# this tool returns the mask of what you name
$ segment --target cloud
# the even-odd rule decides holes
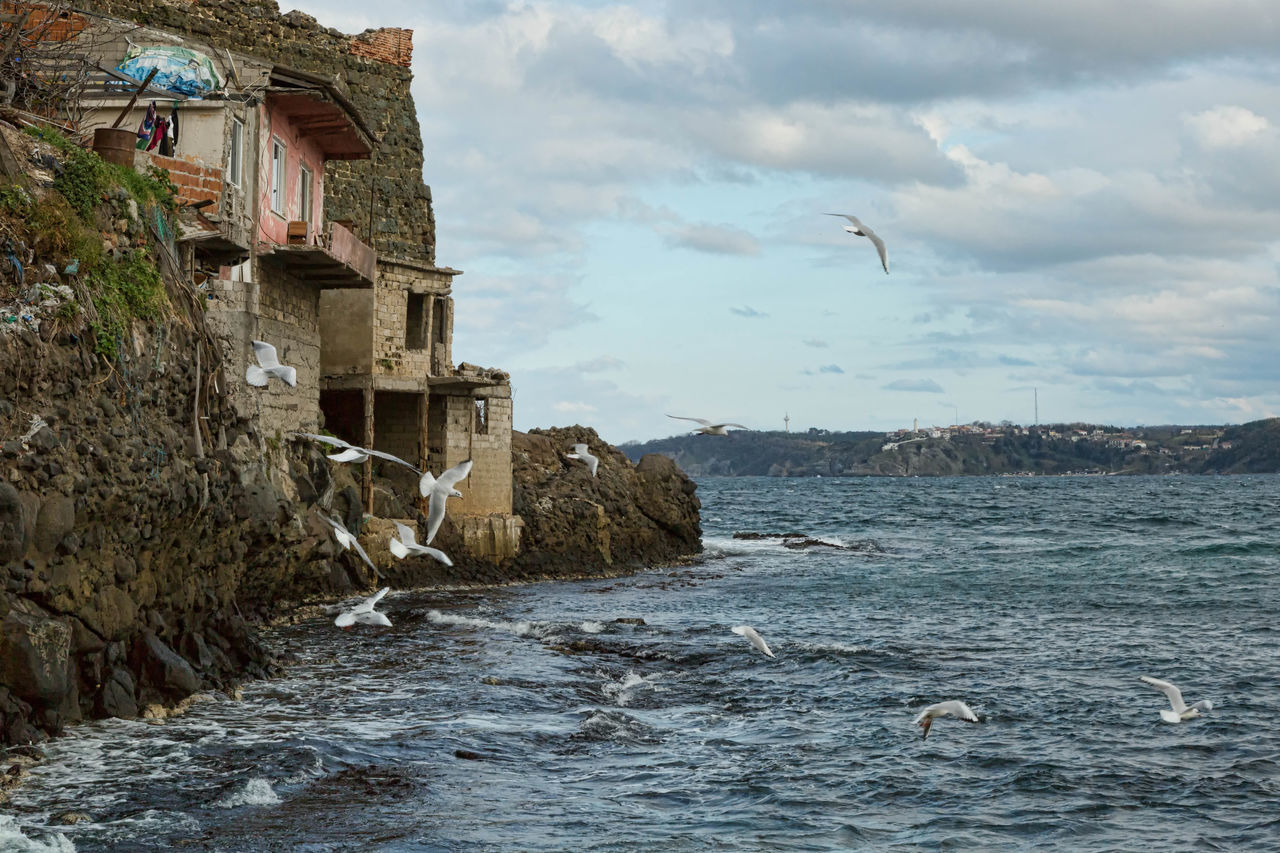
[[[561,413],[575,414],[584,413],[593,413],[597,411],[597,407],[589,403],[577,401],[557,401],[550,407],[555,411]]]
[[[813,338],[809,338],[802,341],[802,343],[806,346],[814,348],[829,348],[829,342],[819,339]]]
[[[943,393],[942,387],[932,380],[916,380],[899,379],[890,382],[882,386],[883,390],[935,393]]]
[[[511,356],[535,349],[546,344],[555,333],[598,320],[598,316],[585,305],[574,300],[569,293],[576,283],[576,277],[548,275],[522,275],[518,276],[481,276],[468,282],[464,302],[455,312],[453,353],[455,361],[469,360],[480,363],[495,364]]]
[[[1234,106],[1221,106],[1183,117],[1203,146],[1211,148],[1236,147],[1256,138],[1272,126],[1267,119],[1242,107]]]
[[[761,312],[749,306],[744,305],[740,307],[734,306],[729,308],[730,312],[739,316],[749,318],[762,318],[770,316],[767,313]]]
[[[751,256],[759,253],[760,245],[757,239],[747,231],[729,226],[699,225],[686,225],[676,229],[666,237],[669,245],[714,254]]]
[[[618,369],[626,365],[622,360],[609,356],[599,356],[593,359],[576,363],[573,368],[584,373],[592,373]]]
[[[1006,355],[1000,355],[996,358],[1000,364],[1018,367],[1035,366],[1035,362],[1029,360]]]
[[[837,374],[842,374],[845,372],[842,368],[835,364],[828,364],[818,368],[818,373]]]

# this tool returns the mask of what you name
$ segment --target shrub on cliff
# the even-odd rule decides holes
[[[0,222],[16,255],[26,254],[20,261],[52,265],[60,271],[72,267],[94,308],[89,322],[96,352],[114,360],[132,319],[155,320],[162,318],[168,306],[164,283],[148,252],[151,241],[144,218],[154,218],[159,233],[171,233],[168,215],[176,208],[174,189],[163,169],[144,174],[106,162],[51,129],[28,129],[27,133],[49,146],[54,176],[50,189],[27,189],[17,184],[0,188]],[[71,315],[59,318],[71,323]]]

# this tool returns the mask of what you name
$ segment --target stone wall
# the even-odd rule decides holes
[[[206,315],[210,329],[224,340],[223,361],[232,403],[240,416],[258,418],[258,427],[265,435],[280,435],[295,431],[315,432],[319,425],[320,357],[319,289],[286,274],[270,260],[259,260],[257,282],[211,280]],[[252,387],[244,380],[247,366],[256,362],[251,341],[262,340],[275,346],[281,363],[297,370],[296,388],[273,378],[265,388]]]
[[[435,264],[435,225],[429,188],[423,183],[423,154],[420,130],[410,91],[411,31],[398,29],[374,30],[353,37],[319,25],[311,16],[295,11],[282,16],[276,2],[247,0],[100,0],[84,4],[85,8],[182,35],[228,50],[255,55],[278,64],[335,76],[381,142],[371,161],[330,162],[325,169],[325,220],[353,220],[357,234],[379,252]]]
[[[373,330],[375,371],[381,375],[421,378],[430,375],[443,375],[451,364],[452,315],[453,301],[450,295],[454,270],[438,270],[421,264],[382,256],[379,260],[379,277],[376,297],[378,308]],[[417,341],[412,341],[407,331],[410,300],[416,297],[422,301],[419,315],[420,333]]]
[[[474,464],[471,474],[460,488],[464,497],[450,500],[450,512],[459,515],[482,516],[498,513],[510,514],[512,498],[511,457],[512,399],[508,396],[483,397],[488,425],[486,432],[479,432],[479,415],[476,397],[432,394],[431,403],[435,417],[429,422],[430,448],[428,467],[435,474],[469,458]],[[509,394],[509,386],[498,386],[490,391]]]

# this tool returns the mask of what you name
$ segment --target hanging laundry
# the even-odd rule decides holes
[[[172,107],[169,119],[170,136],[175,150],[178,143],[179,135],[178,104],[176,101]]]
[[[159,147],[159,153],[164,156],[172,157],[174,154],[174,144],[171,121],[167,120],[162,120],[165,126],[161,136]]]
[[[150,141],[147,145],[146,150],[150,151],[154,150],[166,134],[168,124],[167,119],[161,118],[157,120],[156,127]]]
[[[142,147],[152,138],[158,116],[156,103],[153,101],[149,104],[144,118],[138,129],[137,134],[139,138],[138,147]]]

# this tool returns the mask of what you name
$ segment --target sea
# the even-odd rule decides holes
[[[706,554],[691,565],[653,569],[620,579],[392,593],[379,604],[394,625],[342,632],[327,613],[267,633],[290,662],[283,677],[247,684],[240,698],[216,697],[164,721],[108,720],[79,725],[55,741],[0,815],[0,851],[387,851],[1212,850],[1280,850],[1280,476],[1081,477],[857,478],[699,478]],[[1209,698],[1215,707],[1199,719],[1172,725],[1160,720],[1166,697],[1138,679],[1146,674],[1178,684],[1189,702]],[[982,718],[978,725],[941,718],[924,740],[913,719],[923,706],[962,699]],[[768,658],[730,628],[754,625],[777,656]]]

